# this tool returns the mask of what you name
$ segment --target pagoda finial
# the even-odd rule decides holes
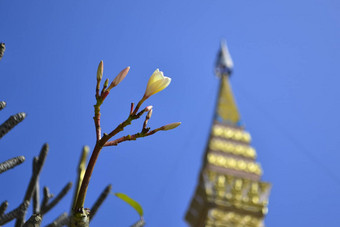
[[[216,61],[215,70],[216,75],[220,77],[224,75],[225,76],[230,76],[232,72],[233,68],[233,62],[228,49],[227,44],[225,40],[222,40],[220,50]]]
[[[236,126],[240,126],[241,125],[239,112],[232,93],[231,87],[229,83],[229,78],[232,72],[233,68],[233,62],[230,56],[227,46],[226,41],[222,40],[220,49],[217,57],[215,69],[216,75],[221,79],[220,84],[220,88],[218,98],[215,120]]]

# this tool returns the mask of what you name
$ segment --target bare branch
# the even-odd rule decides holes
[[[35,170],[32,175],[30,182],[25,195],[24,200],[28,200],[29,201],[32,197],[35,186],[41,171],[43,165],[45,161],[49,148],[48,143],[44,144],[41,150],[37,162],[36,160]]]
[[[69,217],[67,213],[66,212],[64,213],[59,216],[51,223],[46,226],[47,227],[60,227],[66,225],[68,225],[69,221]]]
[[[29,201],[26,201],[19,206],[19,207],[8,213],[0,216],[0,225],[3,225],[20,216],[26,211],[29,205]]]
[[[49,199],[53,197],[53,194],[50,194],[49,189],[48,187],[44,187],[43,190],[43,195],[44,193],[43,198],[41,205],[41,207],[46,207],[49,201]]]
[[[0,43],[0,60],[1,60],[4,54],[6,47],[5,48],[5,43]]]
[[[8,201],[4,201],[0,206],[0,216],[2,216],[6,210],[8,206]]]
[[[107,197],[111,191],[112,187],[111,183],[110,185],[107,186],[103,191],[98,198],[95,203],[90,210],[91,211],[90,214],[90,222],[94,216],[99,208]]]
[[[71,188],[72,186],[72,182],[69,182],[61,191],[50,203],[43,207],[41,207],[41,214],[45,214],[46,213],[50,210],[57,204],[60,202],[60,201],[67,193]]]
[[[33,214],[29,219],[23,226],[24,227],[40,227],[40,225],[42,221],[42,216],[39,214]]]
[[[20,113],[13,115],[1,125],[0,126],[0,138],[1,138],[6,134],[26,117],[26,114],[24,113]]]
[[[143,218],[141,216],[141,219],[137,222],[130,227],[143,227],[145,224],[145,222]]]
[[[33,214],[36,214],[40,213],[40,190],[39,181],[39,177],[37,177],[36,183],[33,195]],[[33,175],[37,170],[38,156],[33,159]]]
[[[19,156],[14,158],[13,158],[1,163],[0,164],[0,174],[24,162],[25,161],[25,157],[23,156]]]
[[[0,110],[4,109],[6,106],[6,102],[4,101],[0,101]]]
[[[38,177],[41,171],[42,167],[44,163],[49,149],[48,144],[44,144],[41,150],[37,161],[35,167],[36,168],[32,175],[24,197],[24,201],[30,201],[33,195]],[[20,227],[23,225],[25,217],[26,210],[22,213],[21,217],[18,217],[15,225],[16,227]]]
[[[73,210],[73,213],[71,217],[70,218],[70,226],[73,227],[89,227],[89,216],[90,210],[86,208],[76,208],[76,210]]]
[[[80,187],[83,179],[86,168],[86,163],[88,156],[89,152],[89,148],[88,146],[84,146],[82,152],[79,162],[78,169],[78,175],[76,181],[76,187],[74,191],[74,196],[72,205],[71,210],[75,208],[75,205]]]

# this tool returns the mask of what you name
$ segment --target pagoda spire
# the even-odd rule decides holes
[[[219,226],[230,227],[264,227],[264,218],[267,212],[267,207],[271,184],[261,180],[262,172],[261,166],[256,160],[256,151],[251,145],[251,136],[244,128],[240,126],[240,116],[233,95],[229,81],[233,68],[233,64],[226,43],[222,42],[216,63],[215,70],[216,75],[221,79],[214,119],[205,152],[197,186],[194,194],[186,214],[185,219],[191,227],[215,227]]]
[[[222,40],[221,43],[219,52],[216,60],[215,71],[216,75],[220,77],[220,76],[224,75],[225,76],[229,76],[232,74],[233,68],[233,62],[227,46],[227,44],[225,40]]]
[[[240,116],[233,94],[229,81],[229,77],[231,76],[233,69],[233,62],[231,57],[227,46],[226,41],[221,41],[221,45],[216,62],[215,69],[215,73],[220,79],[220,86],[215,115],[215,120],[216,120],[222,123],[226,123],[235,126],[240,126],[241,122],[240,121]]]

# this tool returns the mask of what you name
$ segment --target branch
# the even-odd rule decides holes
[[[74,210],[72,215],[70,219],[70,226],[73,227],[89,227],[89,216],[90,210],[86,208],[76,208],[76,210]]]
[[[0,43],[0,60],[1,60],[4,54],[6,47],[5,48],[5,43]]]
[[[114,130],[109,133],[108,137],[109,137],[108,139],[112,138],[114,136],[121,131],[123,131],[126,126],[131,124],[132,121],[138,119],[146,112],[150,111],[152,108],[152,106],[148,106],[139,112],[140,113],[135,114],[136,111],[138,106],[137,106],[134,112],[131,114],[129,116],[126,120],[117,126]]]
[[[2,216],[6,210],[8,206],[8,201],[4,201],[0,206],[0,216]]]
[[[1,163],[0,164],[0,174],[24,162],[25,161],[25,157],[23,156],[19,156],[14,158],[13,158]]]
[[[111,191],[112,187],[111,183],[110,185],[107,186],[100,195],[95,203],[90,210],[91,211],[90,214],[90,221],[91,221],[99,208],[107,197]]]
[[[72,186],[72,182],[69,182],[61,191],[50,203],[43,207],[41,207],[41,213],[42,215],[47,213],[50,210],[58,203],[60,202],[60,201],[67,193],[71,188]]]
[[[1,125],[0,126],[0,138],[1,138],[6,134],[26,117],[26,114],[24,113],[20,113],[13,115]]]
[[[98,108],[95,113],[95,116],[93,117],[95,125],[96,131],[96,138],[98,142],[101,138],[101,133],[100,118],[101,115],[99,111],[100,111],[100,106],[97,107]],[[94,107],[96,108],[96,106]]]
[[[109,134],[104,133],[104,135],[101,139],[97,141],[91,156],[87,167],[85,173],[77,198],[77,200],[74,209],[78,210],[79,209],[84,207],[84,204],[88,186],[94,167],[100,152],[109,139],[116,135],[118,132],[123,131],[126,126],[130,124],[132,120],[138,119],[145,111],[148,111],[153,107],[149,106],[144,109],[137,114],[129,115],[129,116],[125,121],[120,124]],[[95,108],[95,115],[94,119],[96,118],[96,114],[98,114],[99,108],[98,103],[93,107]]]
[[[69,217],[67,213],[66,212],[64,213],[59,216],[51,223],[46,226],[47,227],[60,227],[68,224],[69,222]]]
[[[146,137],[152,135],[158,131],[162,130],[159,128],[157,129],[156,129],[146,133],[140,132],[142,133],[138,133],[131,135],[124,136],[115,140],[111,141],[108,142],[103,145],[105,146],[116,146],[120,143],[126,141],[136,140],[137,138]]]
[[[40,174],[42,167],[44,163],[49,149],[48,144],[44,144],[41,150],[37,161],[35,167],[36,168],[31,177],[26,193],[24,197],[24,201],[30,201],[33,195],[33,194],[39,174]],[[24,222],[26,210],[25,209],[23,213],[22,211],[22,215],[18,217],[16,222],[15,227],[21,227]]]
[[[27,209],[29,205],[29,201],[26,201],[19,206],[19,207],[8,213],[0,216],[0,225],[3,225],[12,220],[21,216]]]
[[[29,219],[23,226],[24,227],[40,227],[41,221],[42,223],[42,218],[41,214],[33,214]]]
[[[165,131],[173,129],[177,127],[182,123],[180,122],[174,122],[176,123],[171,123],[158,128],[151,131],[150,130],[149,132],[150,128],[146,128],[143,126],[142,132],[131,135],[124,136],[115,140],[111,141],[105,143],[104,146],[115,146],[120,143],[126,141],[136,140],[138,138],[142,137],[146,137],[154,134],[159,131]],[[148,118],[146,118],[146,119],[144,123],[145,127],[148,120]],[[152,113],[151,110],[148,115]]]
[[[37,214],[40,213],[40,190],[39,181],[39,177],[37,177],[36,183],[33,195],[33,214]],[[36,156],[33,160],[33,174],[37,171],[38,159]]]
[[[74,192],[74,196],[72,205],[71,209],[73,209],[75,208],[75,204],[78,196],[79,190],[83,180],[84,175],[86,168],[86,163],[89,151],[89,147],[88,146],[84,146],[82,152],[79,162],[78,169],[78,175],[76,181],[76,186]]]
[[[0,101],[0,110],[4,109],[6,106],[6,102],[4,101]]]
[[[141,217],[142,218],[130,227],[143,227],[145,224],[145,222],[143,218]]]
[[[43,198],[41,205],[41,207],[46,207],[48,203],[49,199],[53,197],[53,194],[50,194],[49,189],[49,188],[45,186],[43,189],[43,195],[44,193]]]

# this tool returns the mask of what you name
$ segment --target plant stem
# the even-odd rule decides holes
[[[142,133],[144,132],[133,134],[134,135],[129,135],[121,137],[112,141],[110,141],[104,144],[105,148],[107,146],[115,146],[122,142],[127,141],[136,140],[137,138],[146,137],[152,135],[160,130],[161,129],[156,129],[149,132],[145,133]]]
[[[103,146],[100,145],[102,141],[105,137],[106,140],[105,135],[101,140],[97,141],[96,145],[95,146],[90,159],[87,167],[85,173],[79,192],[77,199],[77,201],[75,205],[75,209],[82,208],[84,207],[84,204],[87,190],[92,173],[96,162],[98,158],[100,152]]]
[[[142,103],[146,100],[143,98],[140,100],[132,114],[130,114],[128,118],[123,122],[116,127],[111,133],[107,134],[104,133],[104,137],[101,137],[100,118],[100,107],[104,100],[108,94],[107,91],[104,95],[99,98],[97,98],[97,102],[94,106],[95,113],[94,120],[96,129],[97,141],[92,153],[87,167],[85,173],[77,198],[74,208],[74,211],[84,207],[85,199],[88,187],[92,173],[100,152],[105,145],[108,141],[110,139],[125,128],[127,125],[131,124],[131,121],[139,118],[145,111],[145,109],[136,114]]]
[[[83,208],[85,200],[87,190],[92,173],[100,152],[109,139],[111,138],[124,129],[127,125],[131,124],[131,121],[137,119],[139,115],[130,115],[125,121],[120,124],[109,134],[108,135],[104,133],[104,135],[101,139],[97,141],[93,151],[92,153],[87,167],[85,173],[79,192],[77,199],[76,206],[75,204],[75,209]]]
[[[97,140],[95,141],[99,141],[101,139],[101,135],[100,118],[101,115],[100,110],[100,105],[101,105],[103,101],[100,97],[99,99],[98,97],[96,105],[94,105],[95,112],[95,116],[93,117],[95,125],[96,131],[96,138]]]

